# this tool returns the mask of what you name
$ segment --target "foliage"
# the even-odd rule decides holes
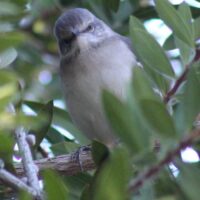
[[[73,124],[66,109],[60,108],[57,102],[63,104],[62,94],[58,76],[59,59],[57,45],[53,33],[53,27],[56,20],[63,10],[73,7],[84,7],[89,9],[108,24],[116,31],[126,36],[130,34],[133,44],[134,51],[144,68],[136,67],[133,72],[133,78],[128,89],[127,102],[122,102],[108,91],[103,91],[103,101],[108,120],[123,144],[112,150],[96,172],[82,173],[72,177],[59,177],[54,172],[48,171],[44,172],[44,186],[48,199],[108,199],[112,200],[121,199],[148,200],[155,199],[160,200],[199,199],[198,187],[200,183],[199,174],[199,163],[184,163],[180,156],[180,151],[189,146],[199,151],[198,138],[187,139],[195,128],[195,121],[200,111],[200,66],[199,62],[200,54],[199,48],[200,28],[200,9],[184,3],[174,6],[166,0],[155,0],[155,7],[143,0],[87,0],[83,1],[57,0],[30,1],[25,0],[1,0],[0,5],[0,158],[4,160],[7,169],[11,171],[13,162],[12,156],[18,154],[14,148],[15,144],[12,132],[19,126],[23,126],[36,135],[36,144],[33,152],[36,159],[42,158],[41,145],[45,138],[51,146],[51,152],[55,155],[68,153],[76,148],[89,142]],[[156,40],[154,36],[147,31],[143,24],[146,20],[161,19],[172,30],[172,34],[167,38],[162,46]],[[2,185],[0,189],[0,199],[7,199],[7,186]],[[98,156],[104,154],[105,148],[98,144],[93,153],[98,152]],[[170,167],[172,163],[177,167],[178,175],[175,175]],[[63,128],[72,134],[64,135],[57,127]],[[32,199],[24,193],[21,193],[20,199]],[[175,55],[169,52],[179,48],[179,53]],[[158,153],[155,148],[155,141],[159,141]],[[178,65],[174,66],[174,61],[178,62]],[[134,185],[135,181],[139,185]]]

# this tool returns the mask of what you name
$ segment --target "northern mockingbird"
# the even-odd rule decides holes
[[[136,60],[135,56],[131,50],[129,39],[120,35],[112,30],[109,26],[99,19],[86,9],[76,8],[68,11],[61,15],[56,22],[55,27],[55,34],[58,44],[60,52],[60,73],[62,86],[66,101],[67,107],[73,121],[82,132],[90,139],[96,139],[111,147],[116,143],[116,138],[106,118],[101,100],[101,93],[102,89],[106,89],[110,91],[121,99],[124,99],[126,94],[126,87],[131,77],[132,69],[136,64]]]

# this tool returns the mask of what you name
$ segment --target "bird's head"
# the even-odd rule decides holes
[[[54,30],[57,41],[59,46],[60,52],[63,57],[71,57],[76,54],[76,53],[81,51],[85,51],[91,48],[97,48],[103,41],[104,40],[114,34],[114,32],[102,21],[96,17],[90,12],[86,9],[79,8],[75,8],[68,11],[61,15],[56,22]]]

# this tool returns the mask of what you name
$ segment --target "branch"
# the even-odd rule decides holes
[[[168,91],[166,95],[165,94],[163,101],[165,102],[163,103],[168,103],[168,102],[170,99],[176,92],[180,86],[186,78],[187,74],[189,70],[190,65],[197,61],[199,61],[200,57],[200,50],[198,49],[196,49],[196,53],[194,58],[192,62],[190,64],[186,65],[185,69],[183,73],[176,81],[174,85],[171,90]]]
[[[38,196],[37,195],[36,191],[30,187],[25,183],[18,178],[16,177],[15,176],[4,169],[0,169],[0,178],[2,181],[7,183],[17,189],[19,189],[24,190],[30,194],[34,197]]]
[[[185,70],[181,76],[177,79],[174,85],[171,90],[169,90],[165,96],[163,101],[165,102],[163,103],[168,103],[168,102],[170,99],[176,92],[185,79],[187,74],[189,70],[189,69],[188,65],[185,69]]]
[[[95,169],[95,164],[93,160],[91,150],[86,150],[88,151],[80,151],[79,158],[78,160],[77,157],[77,152],[71,153],[73,154],[62,155],[52,158],[46,158],[35,161],[36,166],[40,169],[38,170],[41,171],[45,169],[51,169],[55,170],[60,173],[66,175],[70,175],[68,176],[74,175],[80,172],[91,170]],[[16,164],[14,165],[16,172],[17,176],[19,176],[21,177],[25,175],[23,168],[21,164]],[[81,162],[81,166],[80,168],[80,164]]]
[[[28,180],[28,185],[30,185],[32,189],[36,192],[39,199],[43,199],[42,196],[41,190],[40,188],[39,179],[37,175],[38,172],[35,164],[34,164],[30,148],[28,143],[27,142],[26,137],[26,133],[24,128],[20,127],[15,132],[15,134],[17,142],[22,158],[23,167],[25,171],[26,176]]]
[[[170,152],[165,156],[163,160],[160,161],[157,165],[153,166],[147,170],[147,171],[142,174],[139,175],[135,180],[130,183],[129,188],[129,192],[134,192],[138,190],[144,183],[147,179],[149,179],[158,174],[163,167],[168,164],[171,163],[176,156],[180,155],[181,151],[185,149],[187,147],[191,145],[194,141],[200,137],[200,129],[196,129],[188,136],[183,141],[179,143],[178,147]]]

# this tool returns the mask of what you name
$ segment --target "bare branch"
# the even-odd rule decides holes
[[[95,164],[92,158],[91,150],[86,150],[88,151],[80,151],[79,160],[77,158],[76,152],[71,154],[63,155],[58,156],[53,158],[46,158],[35,161],[35,163],[39,169],[39,171],[46,169],[51,169],[55,170],[60,173],[66,175],[73,175],[83,171],[86,171],[95,169]],[[25,175],[24,172],[23,168],[21,164],[15,164],[15,167],[17,175],[21,177]],[[80,168],[80,164],[81,162],[81,166]],[[82,166],[82,171],[81,169]]]
[[[7,183],[13,187],[17,189],[21,189],[26,191],[32,195],[34,197],[38,196],[37,195],[36,191],[30,187],[18,178],[16,177],[15,176],[4,169],[0,169],[0,178],[2,181]]]
[[[30,148],[27,142],[26,137],[26,133],[23,127],[19,127],[15,132],[15,134],[18,146],[22,157],[22,161],[26,176],[28,180],[28,185],[30,185],[31,186],[33,190],[35,190],[39,199],[42,199],[42,196],[40,187],[39,183],[39,179],[37,175],[38,173],[36,165],[34,164]]]

